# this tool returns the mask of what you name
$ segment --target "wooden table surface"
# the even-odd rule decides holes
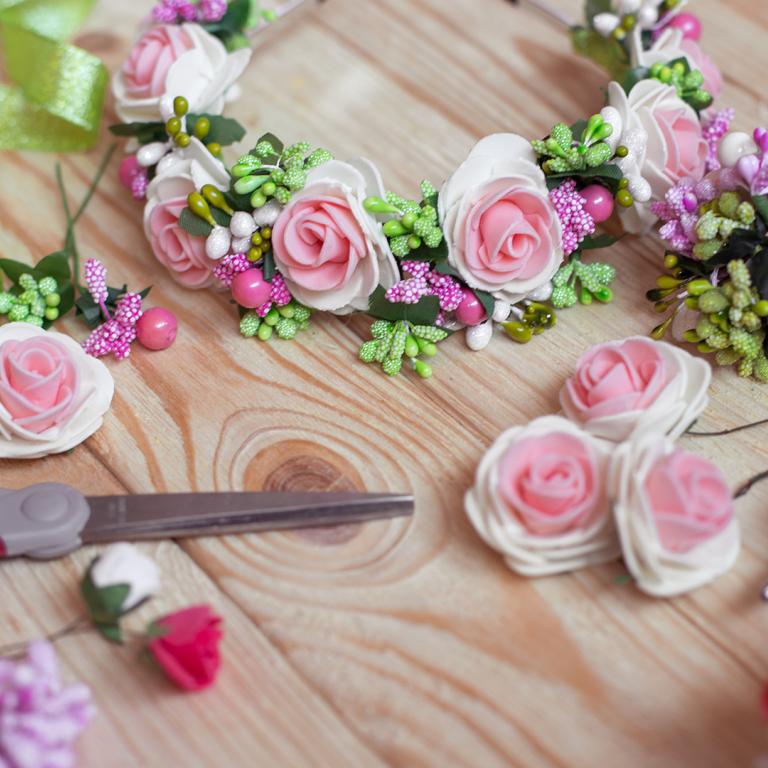
[[[113,408],[99,434],[68,455],[29,463],[0,462],[2,486],[17,487],[43,480],[72,482],[88,493],[247,489],[353,489],[413,491],[418,499],[415,518],[325,530],[171,542],[143,547],[163,567],[163,592],[131,620],[138,628],[162,612],[206,600],[225,617],[224,668],[214,689],[196,696],[177,693],[129,648],[117,649],[93,634],[66,638],[57,645],[66,678],[90,684],[101,713],[79,744],[84,767],[382,766],[671,767],[754,766],[768,750],[758,699],[768,675],[768,608],[758,597],[768,574],[768,483],[737,503],[745,544],[734,571],[710,586],[673,602],[652,600],[635,591],[620,563],[535,581],[518,578],[474,535],[460,501],[482,452],[504,428],[557,410],[557,390],[579,354],[591,343],[647,331],[657,321],[642,296],[658,272],[659,246],[650,239],[625,239],[608,254],[619,273],[614,304],[563,312],[558,329],[523,347],[499,336],[483,354],[470,354],[459,336],[442,345],[433,380],[387,376],[354,360],[368,321],[319,317],[297,342],[261,343],[240,338],[231,306],[221,294],[184,292],[157,267],[142,233],[140,210],[119,185],[113,165],[79,229],[81,252],[104,260],[114,281],[153,286],[152,303],[171,308],[182,322],[178,343],[165,354],[135,350],[129,362],[109,362],[118,388]],[[330,0],[265,34],[243,81],[244,96],[230,111],[254,134],[268,129],[290,141],[306,139],[344,155],[364,154],[377,160],[390,188],[414,195],[421,177],[438,183],[459,163],[477,138],[497,130],[540,136],[559,118],[576,119],[600,108],[604,73],[571,53],[567,37],[541,17],[500,0]],[[767,117],[763,85],[768,6],[749,0],[692,2],[705,23],[705,45],[726,72],[724,103],[738,108],[737,126],[747,130]],[[0,569],[0,644],[54,631],[79,613],[78,577],[96,550],[85,550],[59,563],[5,563]],[[59,247],[64,228],[49,154],[0,154],[3,201],[1,255],[33,261]],[[150,1],[102,0],[79,41],[115,68],[121,63]],[[718,428],[768,416],[768,388],[718,369],[702,427]],[[685,438],[685,444],[716,459],[735,486],[768,464],[767,428],[711,440]],[[80,197],[110,139],[105,135],[97,152],[61,158],[71,191]],[[556,6],[576,17],[579,0],[558,0]],[[82,339],[84,328],[70,319],[64,328]]]

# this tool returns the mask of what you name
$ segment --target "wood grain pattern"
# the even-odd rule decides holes
[[[482,355],[471,355],[458,337],[442,345],[434,380],[390,379],[353,361],[366,322],[320,317],[297,343],[258,344],[240,339],[227,301],[213,293],[184,293],[159,271],[143,238],[140,213],[120,187],[112,168],[78,230],[82,253],[102,257],[117,280],[154,287],[152,300],[177,312],[183,329],[173,350],[159,355],[139,351],[126,363],[112,364],[119,396],[103,430],[72,454],[32,464],[0,463],[2,485],[16,488],[40,479],[67,480],[92,493],[262,488],[412,490],[419,500],[415,518],[332,529],[164,543],[146,548],[162,565],[166,589],[136,620],[137,627],[165,609],[207,600],[226,618],[225,669],[216,689],[199,696],[178,695],[134,657],[87,635],[65,639],[59,647],[66,676],[92,685],[102,714],[82,741],[82,763],[89,766],[474,766],[677,768],[753,766],[768,747],[757,701],[768,672],[768,611],[757,597],[768,572],[768,485],[738,502],[745,548],[733,573],[688,597],[666,602],[648,600],[622,580],[619,563],[537,582],[516,578],[475,536],[462,511],[461,498],[481,452],[504,427],[556,410],[561,378],[588,344],[645,331],[656,322],[642,295],[657,273],[658,248],[651,240],[624,239],[608,256],[619,272],[615,304],[563,312],[559,329],[522,348],[499,337]],[[481,135],[504,129],[541,136],[557,118],[576,118],[599,107],[604,73],[570,53],[567,38],[544,19],[501,0],[332,0],[265,34],[243,83],[246,95],[231,111],[254,133],[260,129],[377,159],[389,187],[414,194],[419,178],[443,179]],[[748,0],[697,0],[695,9],[706,23],[705,46],[726,71],[724,102],[738,108],[738,125],[746,129],[768,117],[761,81],[768,8]],[[92,551],[52,564],[12,563],[0,568],[0,645],[52,631],[79,612],[76,579]],[[63,229],[49,155],[0,154],[0,176],[11,193],[0,228],[0,254],[33,261],[58,247]],[[150,3],[102,0],[79,42],[117,67]],[[718,370],[702,426],[717,429],[768,416],[768,389]],[[687,445],[716,459],[735,486],[766,465],[764,429],[722,438],[686,438]],[[73,193],[81,196],[100,158],[97,152],[61,158]],[[579,0],[552,0],[575,18]]]

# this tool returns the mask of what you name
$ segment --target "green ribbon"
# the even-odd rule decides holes
[[[5,51],[5,67],[12,86],[0,85],[0,149],[18,149],[60,151],[75,151],[87,149],[95,144],[100,124],[108,73],[100,59],[64,41],[79,29],[93,6],[95,0],[0,0],[0,50]]]

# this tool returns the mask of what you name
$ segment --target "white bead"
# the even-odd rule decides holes
[[[487,321],[481,324],[467,327],[465,335],[467,346],[474,351],[479,351],[487,347],[490,342],[493,332],[493,327],[492,323]]]
[[[150,167],[156,165],[168,152],[169,148],[167,143],[163,142],[152,142],[141,147],[136,154],[136,158],[139,165],[143,167]]]
[[[619,19],[615,14],[609,13],[601,13],[594,16],[593,21],[593,25],[596,31],[603,37],[609,37],[619,25]]]
[[[540,302],[549,300],[551,298],[553,290],[553,285],[551,282],[547,282],[530,293],[528,294],[527,298],[532,301]]]
[[[250,237],[245,237],[241,238],[233,238],[231,244],[231,251],[234,253],[242,254],[247,252],[251,246],[251,241]]]
[[[494,305],[493,318],[492,318],[495,322],[500,323],[506,321],[509,316],[511,308],[511,304],[508,302],[497,300]]]
[[[749,134],[742,132],[729,132],[722,140],[718,149],[718,157],[722,165],[727,168],[734,167],[742,156],[754,154],[759,150],[753,139]]]
[[[230,251],[231,237],[228,227],[216,226],[208,236],[205,247],[207,256],[214,260],[222,259]]]
[[[651,6],[646,5],[637,13],[638,24],[641,29],[650,29],[658,22],[658,11]]]
[[[262,227],[271,227],[277,219],[283,207],[276,200],[272,199],[261,208],[254,210],[253,214],[253,218],[257,226]]]
[[[252,215],[243,211],[237,211],[232,216],[229,227],[232,234],[235,238],[250,238],[256,230],[256,225]]]
[[[652,190],[648,181],[639,175],[628,176],[628,190],[631,194],[635,202],[640,203],[644,203],[650,201],[652,196]]]

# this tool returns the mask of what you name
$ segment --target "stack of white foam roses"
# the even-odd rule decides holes
[[[635,337],[592,347],[581,359],[560,393],[564,416],[548,416],[504,432],[480,462],[474,485],[464,497],[468,516],[485,543],[502,553],[511,569],[526,576],[550,575],[616,559],[620,554],[642,592],[668,598],[701,586],[731,568],[739,552],[739,533],[733,510],[733,496],[720,470],[707,460],[679,449],[673,441],[685,432],[705,408],[711,372],[706,363],[666,343]]]

